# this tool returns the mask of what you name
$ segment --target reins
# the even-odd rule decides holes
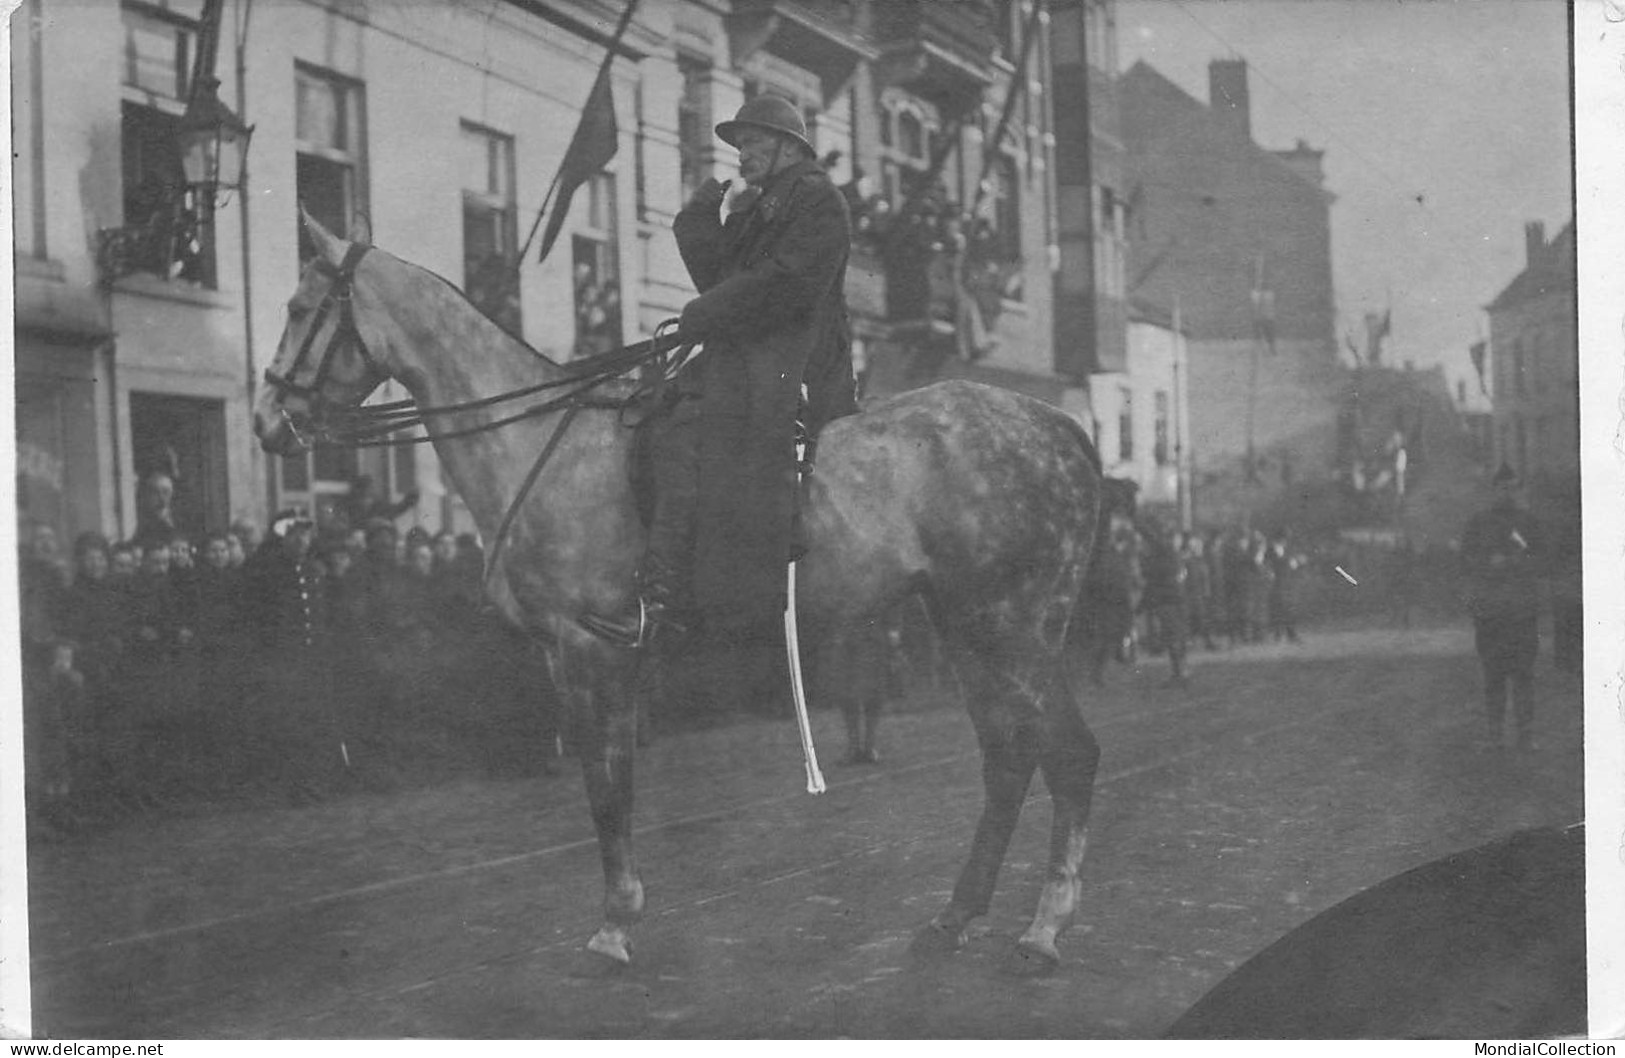
[[[301,396],[312,402],[314,413],[309,447],[342,448],[396,447],[466,437],[583,403],[592,391],[638,367],[659,363],[653,386],[658,389],[669,366],[662,362],[667,353],[683,344],[675,333],[676,319],[664,321],[651,338],[564,365],[562,376],[494,395],[446,405],[421,407],[412,399],[347,408],[333,406],[321,392],[337,346],[347,338],[375,374],[385,374],[355,324],[351,295],[355,269],[371,247],[353,243],[338,267],[319,257],[313,266],[333,278],[300,347],[285,375],[268,368],[263,378],[281,393]],[[427,436],[396,437],[390,436],[425,425],[437,418],[490,408],[552,390],[568,390],[530,407],[478,425]],[[336,305],[340,318],[309,383],[299,383],[294,376],[311,353],[321,329]],[[626,405],[638,399],[640,391],[619,402],[605,401],[605,406]]]
[[[350,340],[372,373],[387,375],[369,349],[354,320],[351,291],[355,270],[370,247],[353,243],[338,267],[318,257],[314,265],[333,280],[293,361],[284,375],[267,368],[264,379],[279,391],[304,397],[313,404],[315,429],[307,447],[338,448],[397,447],[467,437],[563,409],[563,414],[508,506],[487,554],[482,584],[487,586],[521,506],[578,414],[590,406],[624,411],[642,397],[658,400],[674,362],[666,356],[683,345],[673,318],[660,323],[653,337],[565,365],[562,376],[487,397],[423,408],[410,399],[352,408],[333,407],[320,391],[340,339]],[[551,390],[565,391],[511,414],[461,429],[407,437],[390,436],[431,423],[434,418],[490,408]],[[334,306],[339,307],[339,320],[308,385],[297,382],[293,376],[313,350],[316,338]],[[657,366],[650,380],[622,398],[593,397],[593,392],[604,384],[624,377],[630,370],[652,364]]]

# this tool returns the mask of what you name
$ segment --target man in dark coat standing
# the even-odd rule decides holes
[[[1535,518],[1518,501],[1518,477],[1505,462],[1491,479],[1497,496],[1493,506],[1470,519],[1462,536],[1461,560],[1470,611],[1475,621],[1476,646],[1485,676],[1484,700],[1489,733],[1495,744],[1500,745],[1509,684],[1513,701],[1519,749],[1531,749],[1534,708],[1533,675],[1538,646],[1539,584],[1546,558],[1543,536]]]
[[[786,567],[792,556],[797,486],[796,427],[798,416],[811,439],[829,419],[857,410],[843,282],[851,240],[847,202],[818,163],[800,112],[786,99],[766,94],[748,102],[715,133],[738,151],[743,190],[709,179],[675,218],[673,234],[699,294],[683,310],[678,332],[685,344],[699,344],[668,390],[671,411],[658,422],[654,438],[656,505],[643,564],[638,572],[639,610],[611,621],[590,614],[587,627],[628,646],[684,630],[678,612],[694,614],[712,630],[745,628],[778,618],[786,606]],[[730,216],[720,218],[726,198]]]

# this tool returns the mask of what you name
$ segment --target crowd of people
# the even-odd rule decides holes
[[[1147,519],[1117,523],[1107,546],[1098,553],[1085,594],[1090,611],[1080,623],[1080,634],[1087,644],[1090,678],[1101,683],[1107,660],[1132,661],[1139,650],[1170,654],[1172,684],[1185,683],[1185,655],[1189,641],[1198,640],[1209,650],[1270,639],[1296,643],[1299,582],[1309,560],[1284,531],[1270,535],[1258,530],[1183,532]]]
[[[23,525],[19,537],[27,777],[31,806],[46,815],[86,787],[113,799],[140,797],[140,774],[158,755],[174,751],[169,741],[196,711],[223,708],[261,684],[268,670],[299,678],[321,673],[326,682],[293,693],[331,693],[335,673],[355,675],[359,658],[395,654],[420,657],[478,625],[484,557],[476,536],[412,528],[402,535],[363,482],[320,529],[302,511],[283,511],[263,535],[247,521],[193,540],[167,518],[168,478],[142,482],[153,503],[129,540],[114,542],[94,530],[79,534],[67,556],[50,525]]]

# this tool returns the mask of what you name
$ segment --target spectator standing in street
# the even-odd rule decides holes
[[[260,645],[291,664],[301,664],[297,659],[322,647],[326,623],[325,591],[321,578],[321,568],[311,551],[315,525],[304,512],[291,508],[277,515],[270,533],[245,566],[244,572],[248,611]]]
[[[1247,623],[1249,583],[1251,579],[1250,562],[1246,535],[1237,529],[1226,535],[1223,578],[1226,591],[1226,611],[1228,637],[1232,646],[1247,641]]]
[[[81,534],[75,541],[75,576],[65,599],[65,630],[76,646],[77,667],[85,674],[93,703],[114,681],[126,634],[123,622],[125,615],[123,604],[111,579],[109,543],[100,533],[90,531]]]
[[[261,534],[258,525],[247,518],[239,518],[232,523],[229,529],[230,536],[237,541],[237,550],[241,556],[234,555],[234,565],[240,567],[246,564],[248,558],[258,551],[262,542]]]
[[[184,633],[180,640],[183,646],[195,641],[197,631],[198,599],[198,570],[195,560],[195,553],[190,539],[183,534],[176,534],[169,543],[170,568],[169,573],[176,597],[177,622]]]
[[[1088,570],[1073,619],[1070,636],[1084,653],[1086,670],[1094,686],[1104,686],[1105,665],[1124,633],[1124,625],[1132,620],[1126,569],[1114,540],[1107,538],[1098,544]]]
[[[1191,638],[1200,635],[1206,648],[1211,651],[1217,648],[1209,618],[1211,602],[1211,580],[1208,562],[1204,553],[1204,544],[1200,534],[1186,533],[1183,540],[1181,560],[1184,567],[1188,622],[1188,626]]]
[[[75,667],[73,644],[64,629],[68,588],[55,529],[43,523],[25,523],[19,527],[19,612],[22,647],[22,675],[26,812],[30,836],[50,838],[71,827],[66,815],[66,799],[71,789],[71,763],[73,732],[83,712],[83,677]]]
[[[154,668],[170,657],[179,643],[181,630],[179,601],[174,582],[170,577],[171,559],[167,543],[154,542],[142,551],[140,567],[130,586],[130,612],[133,656],[144,669]]]
[[[234,539],[225,533],[210,533],[204,539],[202,560],[196,571],[196,628],[205,701],[215,701],[228,689],[227,674],[245,645],[241,633],[241,571],[231,565],[229,540]]]
[[[122,592],[128,589],[139,569],[141,556],[139,550],[127,541],[113,544],[109,550],[109,576],[113,587]]]
[[[1300,642],[1296,627],[1296,596],[1298,573],[1304,562],[1303,557],[1292,549],[1288,534],[1283,530],[1270,542],[1267,563],[1270,570],[1269,585],[1269,620],[1273,638],[1278,641]]]
[[[1143,540],[1141,567],[1144,580],[1143,608],[1157,626],[1159,640],[1167,651],[1171,666],[1170,686],[1186,686],[1185,666],[1187,649],[1187,601],[1185,593],[1186,573],[1174,531],[1149,522],[1137,527]]]
[[[240,571],[245,564],[249,551],[245,548],[242,537],[236,531],[226,533],[225,537],[228,564],[231,569]]]
[[[1475,625],[1475,643],[1484,673],[1484,701],[1487,732],[1496,746],[1503,738],[1507,694],[1510,689],[1519,749],[1533,749],[1534,695],[1534,665],[1538,649],[1539,582],[1546,559],[1543,535],[1535,518],[1519,502],[1519,479],[1508,463],[1502,464],[1491,481],[1496,495],[1492,505],[1469,520],[1462,535],[1461,560],[1467,600]]]

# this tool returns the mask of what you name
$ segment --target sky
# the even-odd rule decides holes
[[[1331,208],[1332,248],[1339,332],[1363,337],[1363,313],[1392,309],[1391,361],[1466,364],[1467,346],[1487,332],[1483,307],[1524,267],[1524,222],[1542,221],[1548,239],[1573,217],[1569,45],[1565,4],[1558,0],[1119,0],[1117,19],[1120,69],[1143,60],[1204,104],[1208,101],[1208,62],[1236,56],[1247,60],[1254,141],[1269,149],[1289,149],[1300,139],[1325,152],[1326,184],[1337,197]]]

